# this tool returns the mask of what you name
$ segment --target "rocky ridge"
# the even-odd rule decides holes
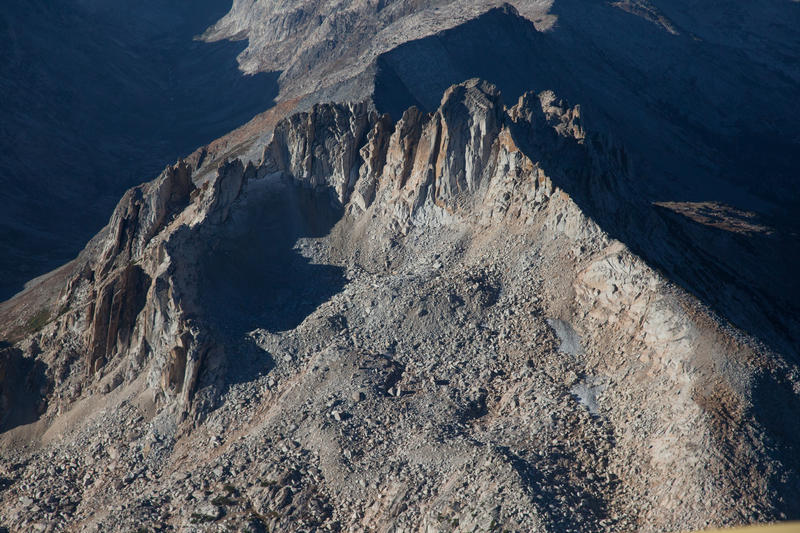
[[[30,390],[42,415],[34,424],[18,425],[5,409],[3,443],[29,442],[31,447],[3,447],[1,514],[11,530],[215,530],[226,527],[273,530],[384,530],[662,531],[776,519],[796,513],[798,433],[780,426],[780,417],[797,405],[798,368],[732,327],[646,264],[584,213],[559,183],[590,191],[599,206],[628,191],[634,176],[624,148],[583,126],[581,108],[568,106],[551,92],[526,93],[508,109],[495,86],[473,79],[448,89],[435,113],[409,108],[395,125],[366,103],[320,104],[277,123],[258,163],[190,158],[124,195],[109,223],[79,258],[0,307],[5,336],[15,341],[2,349],[3,360],[28,360]]]
[[[397,1],[372,3],[331,1],[310,3],[302,0],[290,0],[279,2],[236,0],[227,14],[203,34],[203,40],[213,42],[225,39],[248,39],[248,48],[238,56],[240,68],[247,73],[276,71],[281,73],[283,97],[301,97],[324,89],[335,90],[336,85],[353,84],[355,90],[370,90],[372,83],[363,73],[374,69],[374,62],[378,56],[402,43],[437,33],[470,20],[493,8],[510,5],[501,1],[475,3],[468,0],[437,0],[417,3]],[[550,27],[554,18],[548,12],[551,0],[525,0],[516,7],[528,18],[536,21],[540,28]]]

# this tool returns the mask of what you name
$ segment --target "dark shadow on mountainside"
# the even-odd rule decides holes
[[[181,1],[177,0],[119,0],[109,3],[96,0],[11,0],[0,7],[0,76],[0,264],[0,301],[20,290],[23,283],[62,264],[75,256],[93,234],[104,225],[122,193],[128,188],[153,178],[168,164],[241,125],[272,105],[277,92],[277,73],[244,76],[237,68],[236,57],[247,43],[218,42],[211,45],[194,39],[227,11],[231,3],[220,0]]]

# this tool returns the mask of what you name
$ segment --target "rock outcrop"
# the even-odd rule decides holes
[[[33,433],[40,449],[8,452],[0,506],[7,528],[99,529],[228,527],[340,530],[673,530],[780,518],[796,512],[798,433],[781,429],[764,405],[765,384],[773,383],[787,403],[797,402],[798,367],[735,329],[646,263],[589,217],[566,189],[581,191],[583,205],[622,214],[635,179],[626,150],[584,125],[580,106],[571,107],[548,91],[524,94],[508,108],[494,85],[472,79],[447,89],[435,113],[409,108],[395,124],[366,103],[316,105],[277,124],[259,163],[182,161],[125,195],[108,224],[76,260],[4,305],[28,325],[35,309],[54,310],[33,327],[6,326],[16,337],[0,362],[12,357],[37,364],[29,371],[43,412],[38,421],[16,420],[2,438],[8,441]]]

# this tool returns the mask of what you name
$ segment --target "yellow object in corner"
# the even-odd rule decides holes
[[[800,533],[800,522],[784,522],[767,525],[757,525],[722,529],[704,530],[703,533]]]

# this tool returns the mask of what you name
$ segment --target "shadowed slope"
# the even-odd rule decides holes
[[[0,300],[22,288],[22,283],[74,257],[88,238],[102,226],[120,195],[131,186],[152,178],[167,164],[236,127],[270,106],[277,89],[274,74],[243,77],[234,61],[243,44],[223,42],[210,45],[192,39],[229,7],[218,0],[194,2],[162,1],[100,3],[86,0],[81,2],[59,1],[5,2],[0,10],[0,36],[7,43],[0,54],[0,110],[3,114],[0,135]]]

